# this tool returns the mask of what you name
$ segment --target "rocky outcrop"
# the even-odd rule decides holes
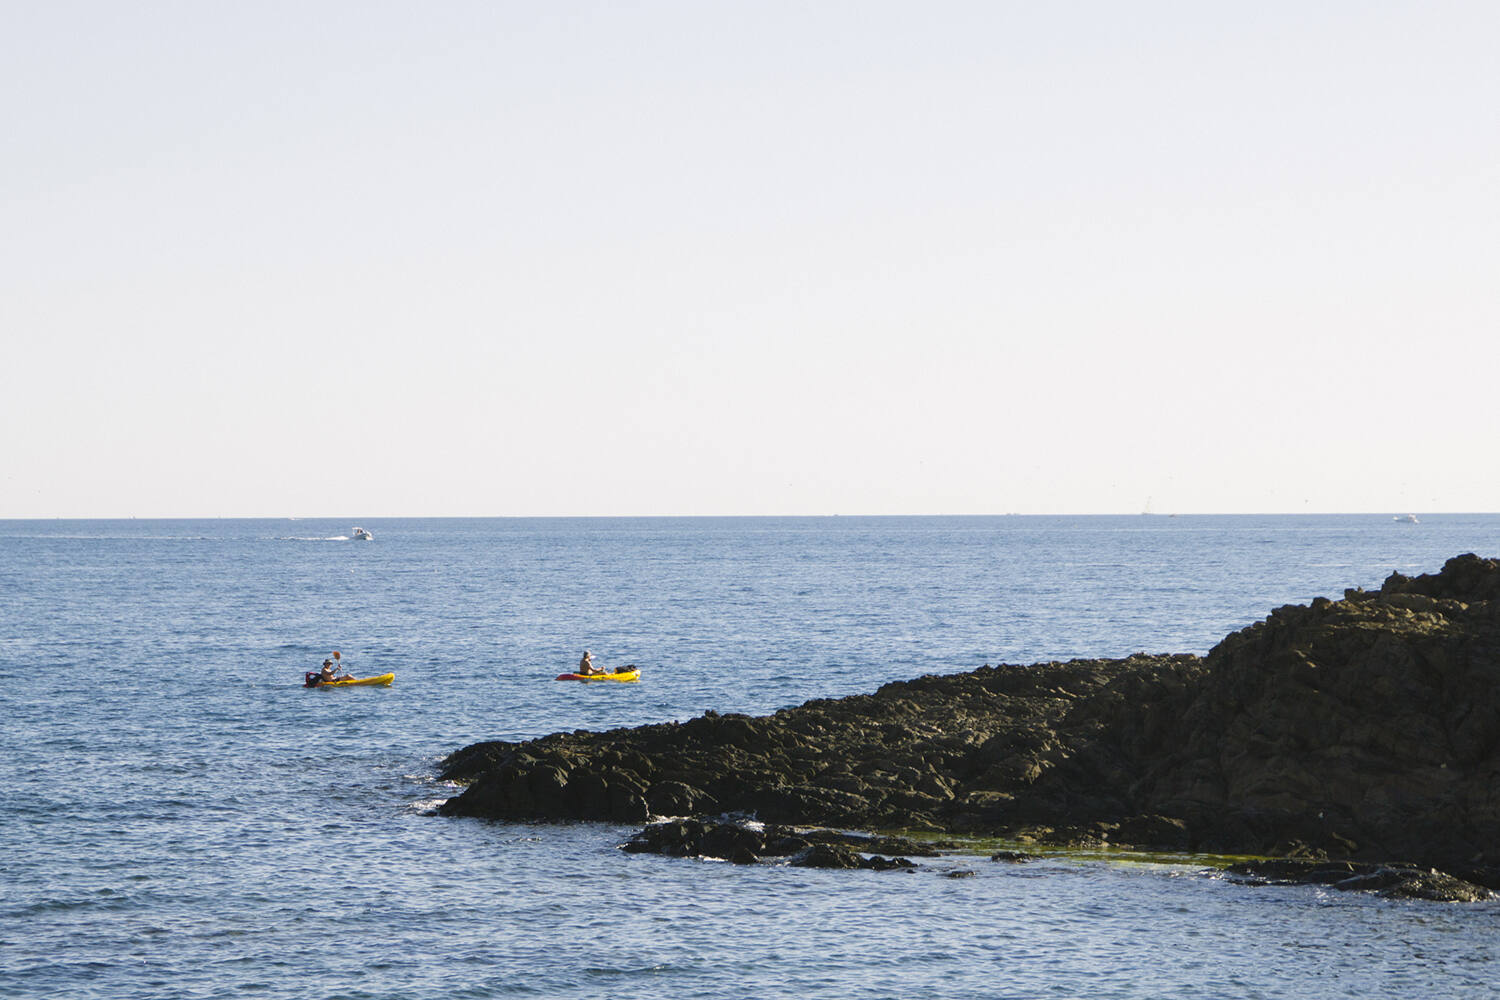
[[[761,717],[708,713],[694,720],[606,732],[558,734],[523,743],[484,743],[460,750],[445,761],[444,776],[471,784],[438,810],[447,815],[644,822],[651,816],[707,816],[740,811],[768,823],[986,834],[1047,845],[1127,844],[1145,848],[1411,861],[1435,867],[1483,869],[1500,861],[1500,563],[1470,555],[1454,558],[1437,575],[1389,578],[1379,590],[1277,609],[1266,620],[1228,637],[1206,656],[1151,656],[998,667],[887,684],[871,695],[816,701]]]
[[[1167,753],[1151,765],[1139,784],[1139,792],[1158,812],[1181,818],[1201,846],[1234,851],[1246,847],[1285,853],[1301,844],[1331,856],[1417,860],[1450,867],[1500,858],[1500,563],[1469,555],[1450,560],[1439,574],[1414,578],[1392,575],[1378,592],[1347,591],[1344,599],[1278,609],[1267,620],[1228,637],[1207,655],[1204,672]]]
[[[771,823],[985,832],[1063,817],[1119,816],[1130,811],[1129,776],[1145,765],[1137,755],[1166,737],[1162,724],[1132,720],[1120,740],[1110,727],[1130,704],[1179,700],[1201,664],[1195,657],[1136,657],[1120,661],[1078,661],[1023,667],[985,667],[965,675],[927,677],[884,685],[875,694],[815,701],[760,718],[710,712],[694,720],[599,733],[557,734],[523,744],[491,743],[470,746],[447,759],[443,777],[473,782],[465,792],[439,809],[449,815],[643,822],[649,817],[744,812]]]

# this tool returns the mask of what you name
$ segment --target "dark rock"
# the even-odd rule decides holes
[[[738,863],[753,863],[764,858],[792,857],[792,864],[807,867],[854,867],[882,870],[915,867],[906,857],[886,858],[877,853],[866,859],[861,854],[877,851],[936,855],[936,849],[901,838],[878,837],[827,830],[797,830],[739,820],[678,819],[649,824],[621,847],[628,852],[724,859]]]
[[[1387,898],[1424,900],[1442,902],[1475,902],[1493,898],[1495,894],[1487,888],[1473,884],[1435,870],[1431,870],[1396,881],[1380,889],[1377,894]]]
[[[814,844],[792,857],[789,863],[796,867],[854,869],[860,866],[860,857],[849,848],[832,844]]]
[[[439,776],[442,780],[457,781],[472,781],[491,768],[497,765],[518,746],[504,741],[489,741],[468,746],[449,755],[444,761]]]
[[[676,820],[648,825],[621,848],[630,853],[650,853],[681,856],[695,854],[703,834],[703,824],[697,820]]]
[[[818,843],[810,846],[792,857],[788,863],[796,867],[835,869],[861,869],[881,871],[911,869],[916,866],[906,858],[887,858],[877,855],[866,859],[847,846],[829,843]]]
[[[710,813],[717,811],[716,804],[710,796],[700,790],[680,781],[667,780],[656,783],[649,788],[648,806],[651,814],[669,816]]]
[[[1472,902],[1493,898],[1495,893],[1488,888],[1435,870],[1408,865],[1383,865],[1309,860],[1271,859],[1238,864],[1225,869],[1231,876],[1253,885],[1325,885],[1341,891],[1365,891],[1389,898],[1455,902]]]
[[[1416,858],[1440,868],[1471,862],[1492,863],[1500,829],[1500,795],[1494,794],[1500,761],[1500,563],[1460,555],[1435,576],[1391,577],[1374,597],[1278,609],[1269,619],[1226,638],[1206,657],[1206,672],[1183,713],[1177,746],[1151,764],[1135,791],[1170,815],[1196,818],[1189,832],[1201,839],[1233,831],[1241,850],[1264,852],[1291,841],[1331,857]]]
[[[1187,823],[1181,819],[1152,814],[1129,817],[1114,825],[1114,829],[1110,831],[1110,841],[1114,847],[1142,846],[1159,851],[1173,851],[1188,852],[1194,850],[1195,844]]]
[[[1492,866],[1466,865],[1449,866],[1448,874],[1467,882],[1484,887],[1493,891],[1500,891],[1500,867]]]
[[[738,863],[752,863],[758,860],[765,843],[763,834],[747,827],[729,824],[715,824],[709,828],[699,842],[696,853],[705,856],[722,858]]]

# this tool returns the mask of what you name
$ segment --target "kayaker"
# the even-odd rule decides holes
[[[325,683],[352,678],[353,674],[349,674],[342,662],[335,663],[333,659],[324,659],[319,677],[320,682]]]
[[[591,652],[586,650],[580,661],[577,673],[584,676],[589,676],[602,674],[606,672],[603,667],[596,667],[593,662]]]

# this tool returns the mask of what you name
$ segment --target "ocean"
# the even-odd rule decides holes
[[[1199,652],[1279,606],[1436,569],[1453,554],[1500,555],[1500,515],[1256,516],[1035,517],[0,521],[0,997],[173,998],[837,998],[1500,997],[1500,905],[1400,902],[1312,887],[1245,887],[1214,876],[1201,858],[1060,855],[1024,865],[990,862],[991,844],[926,862],[915,873],[826,871],[625,854],[617,849],[635,828],[447,820],[428,813],[456,790],[435,779],[439,758],[473,741],[688,719],[706,711],[758,713],[928,673],[1139,652]],[[335,649],[357,675],[396,672],[391,688],[304,689],[301,678]],[[604,665],[639,664],[639,685],[555,683],[588,648]],[[355,522],[375,537],[352,540]]]

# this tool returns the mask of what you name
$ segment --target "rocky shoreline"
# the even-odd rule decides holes
[[[920,831],[996,838],[1049,848],[1129,847],[1154,851],[1257,855],[1293,859],[1271,877],[1248,870],[1243,877],[1287,880],[1298,870],[1327,885],[1367,876],[1385,890],[1402,883],[1395,873],[1444,872],[1479,892],[1500,888],[1500,562],[1467,554],[1449,560],[1440,573],[1409,578],[1395,573],[1379,588],[1277,609],[1265,620],[1224,638],[1207,656],[1140,654],[1123,659],[992,667],[887,684],[873,694],[811,701],[761,718],[710,712],[693,720],[602,732],[561,733],[522,743],[479,742],[447,757],[441,774],[469,785],[437,810],[443,815],[518,820],[597,820],[644,824],[653,817],[751,816],[773,827]],[[783,857],[802,856],[817,844],[794,844],[782,830]],[[691,853],[692,836],[684,832],[666,853]],[[648,828],[632,844],[669,843]],[[745,855],[765,854],[741,838]]]

